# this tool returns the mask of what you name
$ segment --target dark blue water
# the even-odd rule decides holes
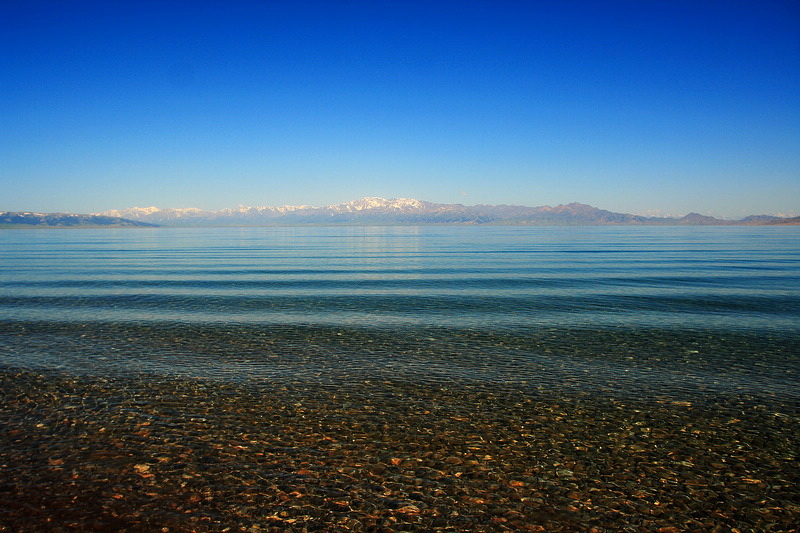
[[[800,397],[800,229],[793,227],[284,227],[270,228],[11,230],[0,232],[0,365],[9,368],[56,370],[92,376],[145,374],[252,382],[291,380],[330,386],[391,378],[445,385],[463,383],[577,391],[599,391],[678,401],[733,394],[781,403],[781,409],[792,409]]]

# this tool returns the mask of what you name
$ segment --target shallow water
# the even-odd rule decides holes
[[[456,227],[297,227],[265,228],[22,230],[0,231],[0,369],[4,383],[0,451],[6,482],[0,488],[0,526],[12,531],[52,529],[291,530],[598,530],[660,531],[738,527],[742,531],[790,531],[800,509],[798,455],[800,407],[800,235],[795,228],[747,227],[596,228]]]
[[[316,227],[109,230],[0,231],[0,343],[4,365],[102,374],[135,372],[253,382],[291,377],[338,384],[389,374],[427,382],[466,380],[481,383],[514,382],[532,386],[611,387],[629,395],[682,394],[746,391],[755,395],[780,395],[788,401],[798,401],[797,372],[800,367],[800,237],[795,228],[736,228]]]

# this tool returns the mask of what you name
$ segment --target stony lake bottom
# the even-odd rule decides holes
[[[800,235],[796,228],[706,227],[298,227],[258,228],[11,230],[0,232],[0,531],[797,531],[800,520],[800,386]]]

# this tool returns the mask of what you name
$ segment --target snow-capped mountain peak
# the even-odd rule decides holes
[[[228,208],[215,211],[209,211],[196,208],[178,208],[136,207],[127,209],[106,211],[98,214],[122,217],[132,220],[166,224],[202,223],[206,224],[257,223],[269,223],[279,218],[292,217],[296,219],[322,219],[329,220],[333,217],[373,214],[378,215],[402,214],[412,212],[420,212],[429,206],[436,205],[409,198],[389,199],[378,197],[366,197],[341,204],[322,207],[315,207],[307,205],[294,206],[286,205],[278,207],[266,206],[253,207],[241,205],[236,208]]]
[[[379,197],[365,197],[360,199],[333,206],[328,206],[328,209],[337,212],[354,212],[372,210],[391,210],[396,211],[414,209],[420,209],[424,207],[424,203],[420,200],[404,198],[394,199],[387,199]]]
[[[438,204],[407,198],[365,197],[357,200],[324,207],[301,206],[261,207],[238,206],[238,208],[209,211],[196,208],[162,209],[151,207],[106,211],[98,214],[154,224],[206,226],[308,224],[513,224],[559,225],[656,224],[662,225],[687,224],[727,224],[736,222],[692,215],[680,219],[651,217],[612,212],[584,204],[574,203],[565,205],[530,207],[510,205],[484,205]],[[756,217],[738,222],[745,224],[780,223],[775,217]]]

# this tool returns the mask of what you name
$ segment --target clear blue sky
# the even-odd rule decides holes
[[[795,0],[469,1],[160,1],[68,1],[11,0],[0,3],[0,210],[91,212],[136,206],[222,208],[240,205],[333,204],[365,196],[412,197],[442,203],[552,205],[577,201],[616,211],[682,215],[692,211],[731,217],[756,213],[800,214],[800,2]]]

